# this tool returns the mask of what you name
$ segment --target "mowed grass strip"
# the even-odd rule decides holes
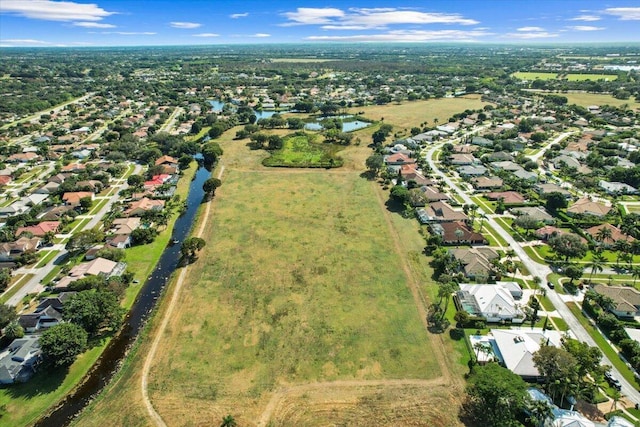
[[[231,170],[225,173],[224,184],[216,195],[215,208],[205,233],[208,244],[190,271],[180,304],[164,340],[150,378],[150,395],[162,417],[199,423],[218,413],[241,412],[240,420],[255,420],[272,390],[283,384],[317,382],[346,379],[433,378],[440,376],[439,366],[433,357],[430,342],[407,285],[407,280],[371,183],[354,174],[319,171],[246,172]]]

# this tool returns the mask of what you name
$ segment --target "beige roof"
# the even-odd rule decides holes
[[[109,274],[113,271],[117,264],[116,262],[103,258],[97,258],[93,260],[88,262],[82,263],[74,267],[70,270],[69,275],[73,277],[79,277],[89,275]]]
[[[587,198],[582,198],[577,201],[571,206],[567,210],[567,212],[577,214],[588,214],[596,216],[605,216],[612,208],[600,203],[592,201]]]
[[[640,293],[635,288],[622,286],[610,286],[598,284],[593,286],[593,290],[598,293],[610,297],[616,305],[615,310],[623,312],[636,312],[640,306]]]

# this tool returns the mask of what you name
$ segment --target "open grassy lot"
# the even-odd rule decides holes
[[[617,99],[610,95],[603,94],[583,93],[559,93],[559,95],[567,97],[569,104],[574,104],[586,107],[593,105],[609,105],[618,107],[625,104],[631,109],[640,109],[640,103],[636,102],[631,98],[628,100],[623,100]]]
[[[603,80],[612,81],[617,80],[618,76],[614,74],[615,75],[607,74],[575,74],[571,73],[566,75],[566,79],[570,81],[584,81],[589,80],[594,81]]]
[[[558,77],[558,73],[536,72],[515,72],[512,76],[519,79],[524,80],[553,80]]]
[[[301,383],[342,379],[435,378],[441,374],[436,361],[426,356],[432,350],[395,253],[389,249],[392,245],[381,214],[370,183],[352,174],[241,172],[229,171],[209,229],[210,240],[200,262],[190,274],[191,284],[163,346],[167,349],[152,372],[150,393],[161,414],[170,420],[177,415],[203,421],[213,414],[200,406],[200,397],[205,393],[228,411],[243,407],[241,419],[253,420],[260,413],[252,412],[254,401],[263,399],[281,383]],[[170,403],[177,398],[184,400],[180,409]],[[273,193],[276,197],[254,197]]]
[[[355,107],[349,110],[349,114],[356,114],[363,111],[362,116],[374,120],[379,120],[384,119],[384,122],[399,128],[409,128],[417,126],[426,121],[430,125],[434,125],[434,119],[438,119],[438,123],[446,123],[453,114],[458,113],[467,109],[481,109],[486,103],[481,101],[479,95],[469,95],[462,97],[424,100],[394,104],[359,107]]]

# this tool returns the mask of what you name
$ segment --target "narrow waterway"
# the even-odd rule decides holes
[[[180,243],[167,246],[163,253],[153,273],[143,285],[133,306],[124,321],[122,329],[118,335],[112,339],[92,369],[79,387],[64,399],[57,408],[37,422],[34,426],[41,427],[59,427],[66,426],[108,383],[116,372],[156,304],[157,300],[173,272],[177,268],[180,256]],[[193,224],[197,210],[204,197],[203,182],[210,177],[210,171],[200,165],[191,184],[186,202],[187,209],[176,221],[173,232],[173,239],[182,242],[188,235]]]

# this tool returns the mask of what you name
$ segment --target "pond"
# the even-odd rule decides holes
[[[342,132],[350,132],[361,129],[365,128],[371,125],[371,123],[357,120],[350,121],[343,121],[342,126]],[[319,131],[323,129],[323,127],[321,123],[317,121],[305,124],[304,128],[307,130]],[[349,118],[353,116],[342,116],[340,117]]]

